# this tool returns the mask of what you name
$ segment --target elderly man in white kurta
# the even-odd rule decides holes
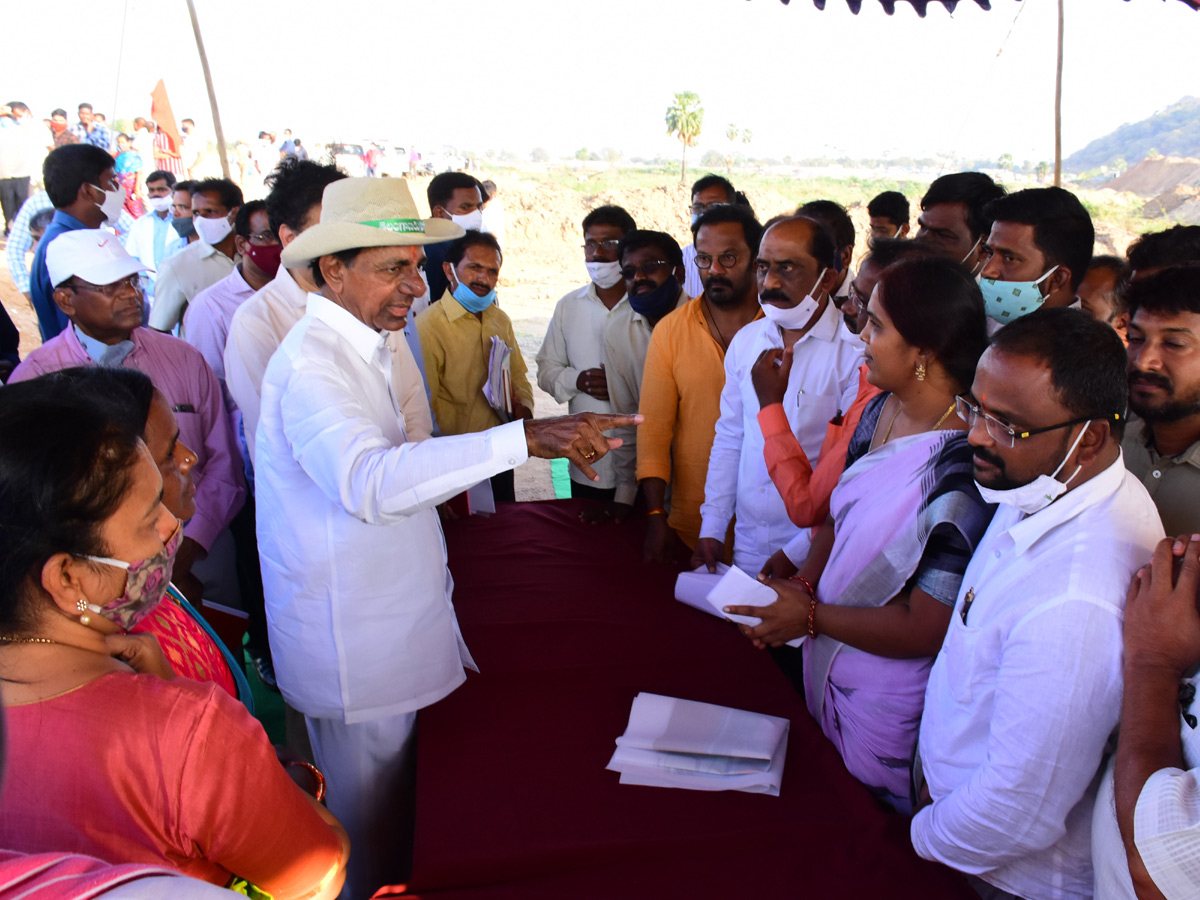
[[[529,455],[566,456],[587,471],[610,447],[600,431],[638,418],[588,415],[507,424],[479,433],[410,443],[393,386],[387,334],[403,327],[414,296],[423,292],[420,245],[459,237],[463,229],[446,219],[420,220],[405,181],[366,178],[337,181],[325,188],[320,222],[297,237],[283,252],[283,265],[296,267],[309,260],[319,292],[309,295],[306,315],[288,334],[266,369],[257,439],[258,530],[271,643],[279,686],[289,703],[304,714],[316,758],[327,778],[329,807],[346,827],[355,849],[342,897],[367,898],[383,883],[404,880],[411,847],[412,753],[416,711],[446,696],[465,680],[463,665],[472,665],[451,607],[451,583],[436,505],[475,483],[524,462]]]

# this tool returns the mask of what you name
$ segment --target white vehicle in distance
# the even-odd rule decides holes
[[[383,153],[376,172],[379,177],[404,177],[410,174],[409,148],[405,146],[385,144]]]
[[[366,150],[363,145],[355,143],[332,143],[330,147],[330,155],[335,165],[351,177],[363,177],[367,175],[366,156]]]
[[[433,174],[454,171],[465,171],[468,167],[468,160],[454,147],[450,145],[443,145],[440,149],[427,154],[422,161],[426,168]]]

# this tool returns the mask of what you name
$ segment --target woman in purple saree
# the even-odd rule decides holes
[[[756,644],[776,646],[803,635],[804,684],[808,709],[840,751],[849,771],[894,809],[910,811],[911,767],[929,670],[944,636],[966,565],[993,514],[975,489],[965,427],[955,414],[955,396],[968,388],[987,340],[983,299],[966,269],[951,260],[926,258],[903,261],[885,270],[868,304],[869,324],[863,330],[869,381],[884,391],[867,406],[848,450],[846,467],[831,497],[829,519],[817,531],[809,556],[794,580],[770,582],[780,597],[771,607],[731,607],[728,611],[762,618],[762,624],[745,630]]]

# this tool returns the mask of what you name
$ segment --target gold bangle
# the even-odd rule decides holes
[[[315,800],[320,803],[324,798],[326,791],[326,781],[322,772],[314,765],[304,760],[292,760],[284,764],[288,767],[301,767],[306,769],[313,775],[317,782],[317,791],[315,795]]]
[[[658,515],[666,515],[665,509],[661,508],[649,509],[646,514],[647,516]]]

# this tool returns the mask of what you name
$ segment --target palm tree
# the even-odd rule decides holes
[[[673,103],[666,112],[665,120],[668,130],[668,135],[676,136],[683,145],[681,181],[686,183],[686,151],[689,146],[695,146],[701,133],[704,109],[700,106],[700,98],[694,92],[681,92],[675,94]]]

